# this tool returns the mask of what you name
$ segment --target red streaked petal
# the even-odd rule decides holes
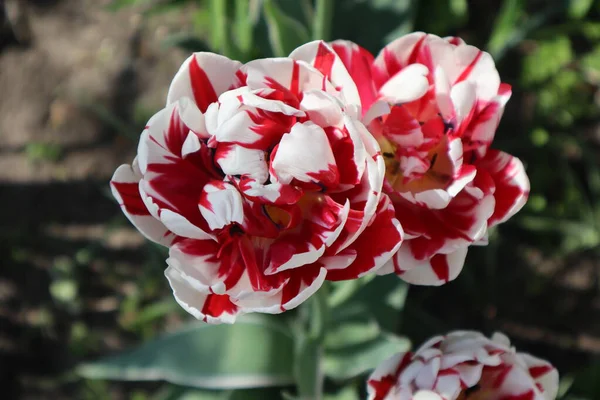
[[[234,176],[236,175],[240,176],[244,175],[255,180],[261,184],[265,183],[269,176],[269,174],[265,152],[263,150],[249,149],[240,145],[229,143],[224,143],[218,145],[214,155],[215,162],[220,166],[223,172],[227,175]]]
[[[165,274],[172,288],[175,299],[185,310],[196,318],[209,323],[233,323],[238,315],[240,310],[232,301],[229,295],[219,295],[208,292],[201,292],[189,285],[187,281],[182,278],[178,271],[171,267],[166,269]]]
[[[133,166],[123,165],[118,168],[111,179],[111,187],[112,193],[126,216],[130,221],[144,236],[150,240],[168,247],[172,242],[175,236],[163,223],[151,215],[144,202],[140,194],[139,186],[139,182],[142,176],[137,165],[137,161],[134,160]]]
[[[506,153],[495,150],[489,150],[485,157],[477,164],[478,168],[486,170],[490,175],[495,183],[496,189],[494,195],[496,203],[493,215],[489,218],[488,223],[491,226],[504,222],[520,210],[526,202],[529,194],[530,184],[522,162],[517,158]]]
[[[430,73],[427,67],[421,64],[411,64],[400,70],[392,76],[380,87],[379,91],[380,95],[390,102],[398,104],[411,102],[419,99],[425,95],[429,89],[429,82],[428,77]]]
[[[277,239],[269,246],[270,263],[266,273],[273,274],[290,269],[302,268],[318,261],[323,255],[327,247],[331,245],[339,236],[347,220],[350,209],[349,201],[343,207],[326,196],[315,199],[305,206],[307,215],[299,230],[288,233]]]
[[[291,59],[304,61],[318,70],[328,81],[324,88],[330,87],[341,92],[345,101],[349,105],[360,106],[361,100],[355,83],[341,59],[330,45],[322,41],[314,41],[303,45],[294,50],[289,56]]]
[[[354,260],[348,267],[341,269],[329,269],[327,276],[327,280],[335,281],[358,278],[383,266],[399,249],[403,239],[403,231],[401,226],[394,216],[394,209],[392,204],[388,197],[384,195],[380,199],[376,213],[373,219],[359,237],[349,246],[345,249],[352,252],[356,255]]]
[[[424,138],[420,123],[407,111],[405,107],[399,106],[393,106],[383,125],[383,135],[393,143],[399,145],[404,152],[409,147],[416,148],[422,145]]]
[[[304,193],[302,189],[291,185],[286,185],[276,181],[265,185],[261,184],[253,179],[245,177],[241,177],[238,183],[238,187],[245,197],[261,203],[281,205],[284,204],[295,204],[301,197]]]
[[[325,131],[317,125],[311,122],[295,124],[289,133],[283,136],[275,153],[272,157],[271,166],[280,182],[287,184],[295,179],[301,182],[314,182],[327,187],[335,188],[339,183],[339,173],[334,156]]]
[[[283,102],[297,109],[303,92],[311,89],[320,90],[335,94],[335,89],[328,81],[323,88],[323,75],[317,70],[308,64],[291,58],[271,58],[265,59],[254,60],[244,65],[242,69],[247,75],[247,84],[252,89],[271,88],[281,93]]]
[[[206,221],[211,230],[216,230],[233,223],[242,224],[244,220],[244,214],[243,199],[236,187],[228,183],[221,181],[212,181],[204,186],[198,202],[199,209],[203,217]]]
[[[392,356],[383,362],[373,371],[368,380],[368,400],[393,400],[393,398],[388,397],[398,382],[400,375],[410,363],[412,358],[412,353],[408,352],[406,353],[398,353]],[[410,395],[412,391],[408,391],[406,394]]]
[[[453,280],[458,276],[464,265],[468,247],[463,247],[450,254],[436,254],[432,258],[424,260],[415,259],[408,245],[410,239],[378,273],[388,273],[393,271],[404,280],[409,283],[418,285],[437,286],[442,285]]]
[[[318,265],[309,265],[305,266],[301,269],[291,271],[290,279],[283,288],[281,294],[281,311],[284,311],[292,309],[298,306],[316,292],[322,285],[327,274],[327,270],[321,267]]]
[[[376,99],[376,92],[374,82],[372,76],[372,66],[374,59],[373,55],[367,50],[352,42],[343,40],[337,40],[329,44],[340,58],[357,87],[362,106],[363,115],[369,109]]]
[[[176,269],[181,277],[187,281],[189,285],[201,291],[204,290],[220,294],[224,293],[223,282],[225,274],[221,273],[222,265],[222,261],[216,256],[221,246],[215,240],[201,240],[185,238],[179,240],[170,247],[167,263],[170,267]]]
[[[378,89],[386,83],[389,78],[397,73],[408,64],[417,62],[419,53],[420,55],[422,45],[427,35],[422,32],[416,32],[401,37],[391,42],[378,54],[373,63],[373,74],[376,85]]]
[[[167,98],[167,104],[170,104],[182,98],[186,97],[194,100],[201,112],[204,113],[210,104],[216,102],[219,95],[227,90],[240,84],[238,76],[236,74],[242,64],[237,61],[230,60],[226,57],[212,53],[201,52],[195,53],[185,61],[171,83]]]

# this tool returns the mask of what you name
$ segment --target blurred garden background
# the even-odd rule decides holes
[[[295,46],[313,38],[353,40],[376,54],[383,45],[409,31],[420,30],[442,36],[456,35],[494,55],[502,80],[512,85],[513,91],[493,146],[516,155],[525,162],[532,186],[529,202],[519,214],[494,232],[489,246],[471,248],[464,271],[457,280],[440,288],[406,287],[395,277],[377,278],[356,295],[375,303],[383,297],[381,287],[393,286],[394,302],[374,306],[380,321],[417,344],[430,336],[454,329],[477,329],[489,334],[498,329],[510,336],[517,347],[551,361],[561,372],[561,398],[600,400],[600,0],[341,0],[335,1],[273,0],[0,0],[0,260],[0,399],[264,399],[266,391],[206,392],[187,388],[183,377],[179,387],[162,381],[118,382],[102,369],[81,366],[177,330],[191,318],[176,306],[164,275],[165,250],[145,241],[130,225],[111,196],[108,181],[117,166],[133,159],[139,134],[150,116],[163,107],[170,80],[191,51],[212,50],[243,61],[263,56],[284,55]],[[342,366],[361,363],[360,354],[345,354],[327,360],[328,385],[335,386],[341,380],[352,381],[356,392],[339,393],[337,399],[353,399],[364,385],[364,378]],[[194,349],[188,347],[183,368],[206,370],[214,360],[195,356]],[[269,398],[281,398],[277,388]]]

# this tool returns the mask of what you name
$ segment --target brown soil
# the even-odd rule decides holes
[[[150,25],[134,10],[106,11],[107,1],[91,0],[35,1],[7,0],[0,20],[7,19],[14,25],[0,23],[0,254],[4,264],[0,269],[0,379],[3,389],[1,398],[79,398],[68,375],[55,376],[57,371],[65,371],[77,361],[68,345],[74,324],[82,323],[99,338],[95,354],[102,354],[123,346],[133,335],[122,332],[117,321],[118,306],[139,277],[140,260],[145,260],[147,248],[140,236],[122,220],[119,209],[108,192],[108,181],[118,165],[131,161],[136,146],[135,137],[149,116],[162,107],[169,83],[185,56],[181,51],[161,49],[161,41],[173,26],[179,29],[188,20],[181,14],[161,18],[162,25]],[[87,254],[85,271],[75,273],[80,284],[77,307],[57,303],[50,294],[49,287],[65,262],[77,265],[82,254]],[[112,391],[110,398],[122,398],[124,391]]]

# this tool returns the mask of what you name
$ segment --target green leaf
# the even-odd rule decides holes
[[[269,39],[274,54],[279,57],[287,56],[290,52],[299,46],[309,41],[310,36],[305,26],[295,19],[283,13],[274,0],[264,0],[263,7],[265,17],[268,29]]]
[[[569,17],[576,19],[580,19],[586,16],[590,10],[593,4],[593,0],[569,0],[568,13]]]
[[[29,161],[32,162],[46,161],[47,162],[56,162],[60,160],[63,155],[63,150],[60,145],[51,143],[31,142],[26,145],[25,150],[26,155]]]
[[[582,22],[579,26],[583,34],[587,39],[592,40],[596,40],[600,39],[600,23],[587,21],[588,22]]]
[[[566,251],[571,251],[588,248],[593,248],[600,245],[600,234],[594,225],[590,225],[593,221],[586,222],[537,216],[522,216],[518,219],[518,223],[528,230],[541,233],[554,232],[561,233],[564,237],[563,249]]]
[[[525,84],[535,84],[543,82],[557,73],[565,66],[573,60],[573,52],[571,47],[571,43],[569,38],[565,36],[559,36],[552,39],[538,42],[537,48],[524,59],[522,78]]]
[[[226,56],[229,56],[230,47],[227,11],[227,2],[224,0],[209,0],[208,7],[210,15],[211,21],[210,43],[213,50],[217,51]]]
[[[589,77],[597,82],[600,82],[600,46],[596,46],[593,50],[585,55],[581,60],[581,64],[584,70]]]
[[[128,321],[127,326],[130,329],[142,327],[168,314],[179,310],[180,308],[171,295],[168,299],[154,302],[144,307],[141,311],[137,312],[132,320]]]
[[[135,380],[163,380],[186,386],[214,389],[247,388],[287,385],[293,383],[293,376],[291,355],[294,350],[294,343],[289,331],[272,317],[264,315],[250,315],[239,319],[234,325],[210,325],[198,322],[191,324],[180,330],[144,344],[137,348],[109,358],[80,366],[77,371],[85,377],[96,379]]]
[[[360,286],[352,295],[347,297],[345,301],[333,308],[332,313],[333,325],[353,321],[364,323],[366,319],[374,318],[382,330],[393,332],[397,329],[408,291],[409,286],[405,282],[394,276],[376,276],[365,284]]]
[[[371,319],[371,320],[355,322],[353,321],[334,325],[327,333],[324,344],[326,349],[334,350],[350,346],[356,345],[376,339],[381,333],[379,326],[376,321]]]
[[[259,0],[235,0],[235,22],[233,25],[234,39],[237,45],[238,51],[243,58],[249,58],[252,51],[254,38],[254,27],[258,20],[259,8]]]
[[[371,274],[361,278],[336,282],[331,282],[332,291],[328,299],[329,306],[332,308],[336,307],[340,305],[352,297],[361,287],[365,285],[373,279],[377,275]]]
[[[524,3],[519,0],[505,0],[495,22],[493,30],[488,43],[488,50],[494,57],[498,56],[506,45],[510,38],[514,35],[517,30],[522,29],[517,22],[524,10]]]
[[[280,389],[267,388],[218,391],[212,390],[201,390],[178,386],[174,386],[170,385],[157,393],[151,400],[254,400],[279,399]]]
[[[449,1],[450,11],[451,9],[453,15],[458,18],[461,19],[466,18],[468,14],[468,5],[467,0],[451,0]]]
[[[525,2],[518,0],[505,0],[496,21],[493,32],[488,43],[488,50],[497,61],[502,58],[508,50],[520,44],[529,35],[533,32],[539,31],[541,27],[547,25],[549,20],[558,15],[563,15],[566,10],[565,8],[566,2],[562,1],[557,4],[550,2],[545,9],[541,9],[522,21],[519,18],[525,14]]]
[[[600,380],[597,379],[600,375],[600,359],[596,359],[592,364],[585,367],[579,372],[576,374],[571,393],[577,395],[590,399],[598,399],[600,394]]]
[[[208,391],[191,389],[177,386],[171,386],[167,390],[159,392],[152,400],[226,400],[229,393],[221,391]]]
[[[324,400],[358,400],[361,398],[360,397],[356,389],[352,387],[347,387],[334,394],[328,394],[324,396]]]
[[[77,295],[78,289],[76,281],[71,279],[62,279],[55,281],[50,284],[49,290],[53,298],[60,302],[70,302],[74,300]]]
[[[355,377],[373,369],[382,362],[393,355],[399,352],[404,352],[410,350],[410,341],[406,338],[398,337],[391,334],[381,334],[375,339],[355,345],[345,346],[335,350],[330,349],[325,351],[324,362],[324,371],[326,376],[336,380],[343,380]]]
[[[331,23],[334,13],[334,0],[316,0],[316,4],[313,22],[313,33],[312,38],[315,40],[323,40],[327,41],[330,40]]]

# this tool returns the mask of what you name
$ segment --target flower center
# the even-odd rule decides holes
[[[396,153],[396,146],[394,145],[388,140],[381,136],[379,142],[384,159],[386,169],[385,172],[386,180],[393,186],[398,178],[402,177],[401,167],[400,162],[397,158]]]
[[[406,192],[417,193],[434,189],[446,188],[452,179],[452,173],[448,171],[452,169],[451,163],[447,156],[442,141],[435,147],[428,151],[421,151],[414,149],[401,149],[385,137],[380,137],[378,141],[382,150],[386,167],[386,180],[393,189],[398,192]]]

